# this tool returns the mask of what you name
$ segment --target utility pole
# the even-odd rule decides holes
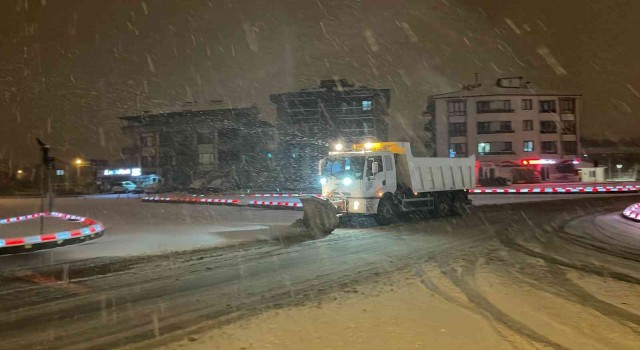
[[[36,139],[42,152],[41,179],[41,189],[42,193],[41,208],[41,213],[45,211],[45,202],[46,204],[46,212],[52,212],[53,208],[53,193],[51,171],[55,168],[54,157],[50,156],[49,153],[51,146],[45,143],[37,137]],[[40,234],[43,234],[44,228],[44,214],[40,221]],[[45,190],[45,176],[46,178],[46,193]]]

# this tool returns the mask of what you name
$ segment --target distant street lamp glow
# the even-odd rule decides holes
[[[334,147],[336,151],[341,151],[343,149],[343,145],[340,143],[336,143]]]
[[[17,171],[18,174],[22,174],[23,172],[23,170],[19,169]]]
[[[74,163],[77,165],[81,165],[83,163],[82,159],[78,158],[79,159],[75,159]]]
[[[369,150],[369,149],[373,148],[373,143],[369,142],[368,142],[364,144],[364,148]]]

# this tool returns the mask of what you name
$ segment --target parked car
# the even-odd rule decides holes
[[[139,191],[137,187],[133,182],[129,181],[124,181],[120,182],[117,182],[113,184],[111,189],[113,193],[135,193]]]

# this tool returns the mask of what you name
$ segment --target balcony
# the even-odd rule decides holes
[[[510,129],[512,130],[479,130],[478,129],[477,134],[497,134],[510,133],[514,133],[514,130]]]
[[[515,151],[511,150],[509,151],[492,151],[488,152],[478,153],[479,156],[498,155],[510,155],[515,154]]]
[[[492,109],[488,110],[478,110],[477,113],[479,114],[498,113],[513,113],[514,111],[514,109]]]

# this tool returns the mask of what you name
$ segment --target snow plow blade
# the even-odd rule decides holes
[[[333,232],[338,225],[339,221],[338,216],[338,212],[335,206],[328,200],[312,196],[307,197],[301,197],[300,200],[302,202],[304,211],[303,222],[306,228],[316,237],[323,237]]]

